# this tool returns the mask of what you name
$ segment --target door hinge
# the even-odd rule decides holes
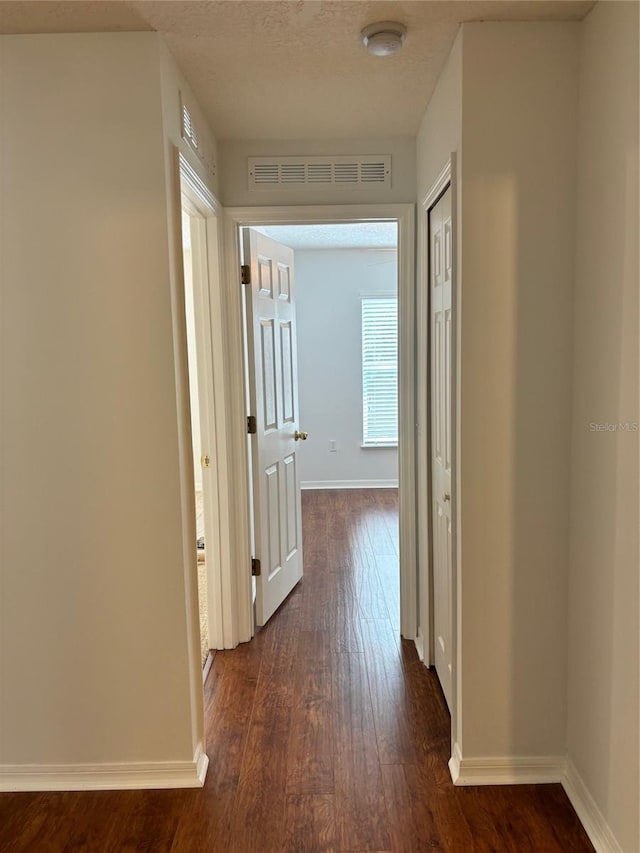
[[[204,468],[209,468],[210,466],[210,456],[207,454],[205,454],[201,456],[201,467]]]
[[[261,564],[260,559],[256,558],[251,558],[251,572],[252,576],[261,576]]]
[[[257,420],[255,416],[251,415],[247,417],[247,430],[248,434],[257,434]]]
[[[247,285],[251,284],[251,269],[250,265],[243,264],[241,267],[241,282],[243,285]]]

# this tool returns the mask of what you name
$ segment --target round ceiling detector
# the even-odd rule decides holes
[[[361,34],[363,42],[369,52],[377,56],[387,56],[397,53],[401,48],[404,42],[406,34],[406,27],[401,23],[385,21],[368,25],[362,30]]]

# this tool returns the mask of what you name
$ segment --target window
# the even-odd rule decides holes
[[[362,296],[362,379],[363,401],[363,446],[398,445],[398,377],[397,361],[398,340],[397,297]]]

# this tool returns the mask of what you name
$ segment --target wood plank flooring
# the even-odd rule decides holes
[[[413,645],[399,639],[397,494],[394,490],[303,493],[305,578],[252,643],[216,655],[205,688],[209,772],[202,790],[21,794],[0,794],[0,851],[37,853],[149,851],[163,853],[407,853],[426,851],[512,851],[516,853],[564,853],[593,850],[560,785],[456,789],[449,778],[449,717],[435,674],[420,665]]]

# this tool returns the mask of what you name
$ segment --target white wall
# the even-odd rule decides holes
[[[419,204],[428,193],[452,152],[457,152],[461,162],[462,111],[462,74],[463,28],[458,33],[421,122],[417,138],[416,154],[417,197]]]
[[[462,262],[460,311],[461,429],[459,446],[462,602],[462,751],[464,756],[552,756],[564,754],[566,709],[566,649],[571,341],[578,37],[580,25],[568,23],[482,23],[464,25],[463,51]]]
[[[192,467],[182,436],[189,411],[179,403],[179,377],[186,374],[186,358],[176,348],[175,272],[180,223],[170,223],[172,164],[167,157],[175,133],[162,120],[180,81],[165,58],[161,80],[162,46],[154,33],[11,36],[2,37],[0,160],[2,243],[2,576],[0,666],[0,763],[6,766],[192,761],[200,733],[197,722],[197,623],[187,617],[197,606],[195,585],[185,584],[186,554],[193,554],[194,527],[184,526],[185,472]]]
[[[221,200],[225,206],[251,206],[305,204],[346,204],[411,203],[415,201],[416,184],[415,165],[415,139],[411,137],[384,137],[371,139],[321,140],[222,140],[219,144],[219,154],[221,167]],[[252,156],[288,156],[353,155],[365,155],[378,154],[390,154],[392,159],[392,185],[390,190],[378,188],[313,187],[296,190],[250,190],[248,186],[247,169],[247,157]]]
[[[599,2],[583,24],[580,75],[576,265],[574,317],[571,519],[571,551],[569,585],[569,650],[568,755],[624,851],[640,850],[638,819],[639,790],[638,619],[638,433],[592,431],[590,424],[638,422],[638,8],[636,3]]]
[[[458,430],[459,609],[458,728],[454,734],[464,759],[563,755],[565,749],[567,564],[568,534],[570,355],[577,73],[577,24],[464,24],[422,121],[417,148],[418,198],[425,196],[453,150],[457,157],[458,197]]]
[[[458,431],[461,600],[458,744],[464,759],[550,757],[550,774],[560,772],[566,748],[583,818],[585,802],[601,812],[605,836],[626,851],[638,850],[638,433],[592,431],[590,423],[638,422],[638,11],[635,3],[599,3],[583,24],[464,24],[423,119],[417,146],[418,199],[428,191],[450,151],[457,152],[459,187],[459,377],[463,398]]]
[[[417,359],[416,454],[417,459],[416,488],[418,526],[417,563],[418,612],[417,617],[419,642],[428,658],[433,656],[429,651],[428,619],[431,608],[429,567],[431,556],[430,538],[431,500],[428,476],[429,465],[428,424],[428,390],[430,378],[430,362],[428,333],[429,293],[427,265],[428,249],[428,221],[423,202],[452,155],[455,153],[457,189],[456,202],[457,210],[461,210],[462,118],[462,67],[463,33],[460,29],[433,92],[418,132],[416,154],[418,215],[417,220],[417,247],[418,255],[416,296],[417,338],[416,355]],[[461,270],[461,224],[458,218],[456,239],[457,269]]]
[[[361,293],[397,294],[397,255],[395,251],[353,249],[329,250],[295,250],[296,303],[298,338],[298,379],[301,428],[309,432],[311,437],[300,447],[300,476],[303,484],[330,483],[341,481],[398,481],[397,449],[361,447],[362,435]],[[337,440],[337,452],[329,452],[330,439]]]

